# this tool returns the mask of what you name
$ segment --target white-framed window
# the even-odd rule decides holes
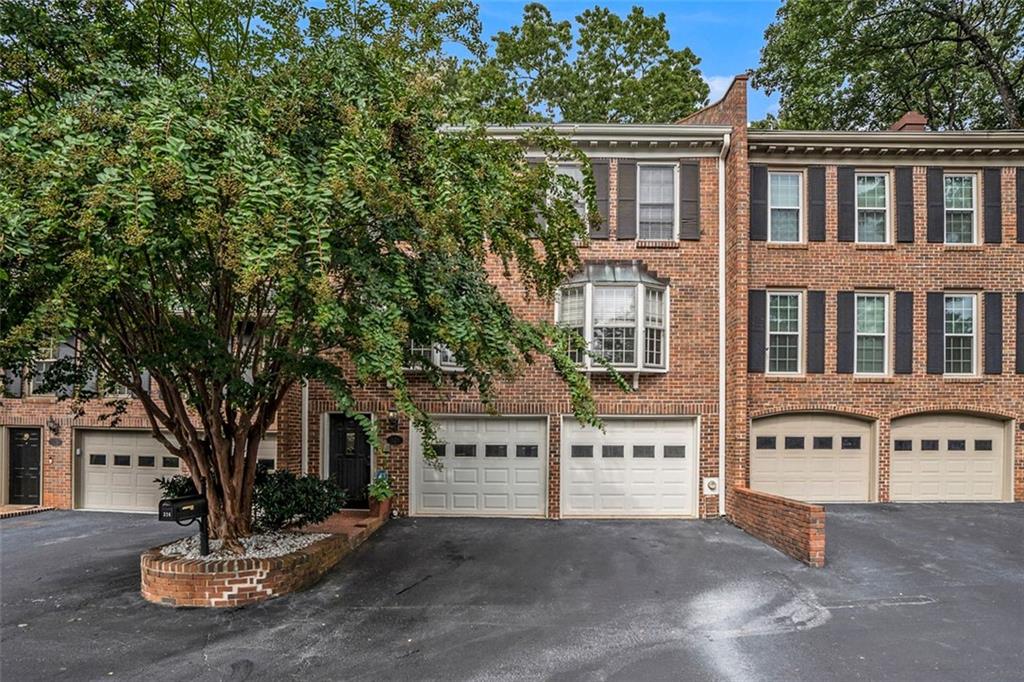
[[[562,327],[574,331],[581,337],[585,339],[586,315],[586,285],[564,286],[559,293],[559,306],[557,324]],[[583,364],[585,355],[584,348],[576,344],[569,348],[570,357],[578,364]]]
[[[674,163],[642,163],[637,165],[637,239],[643,241],[675,241],[678,235],[678,165]]]
[[[943,178],[944,213],[944,239],[946,244],[973,244],[977,242],[977,216],[976,175],[968,173],[945,174]]]
[[[43,386],[45,379],[45,375],[49,368],[54,365],[58,358],[58,350],[59,342],[52,342],[41,347],[35,357],[33,363],[31,380],[28,382],[30,395],[53,395],[53,391],[44,391]]]
[[[974,375],[977,363],[977,296],[973,294],[946,294],[944,298],[944,373],[955,375]]]
[[[766,349],[768,357],[767,369],[768,373],[787,374],[800,373],[802,368],[803,298],[801,292],[791,291],[768,292],[768,316]]]
[[[434,344],[426,345],[410,342],[410,355],[421,358],[428,363],[444,371],[460,371],[464,369],[456,360],[454,353],[443,344]],[[412,370],[421,369],[419,366],[413,365],[405,369]]]
[[[769,233],[769,241],[783,243],[800,243],[802,239],[803,174],[797,171],[768,171],[769,187],[768,195]]]
[[[568,177],[573,180],[577,188],[576,192],[573,196],[573,203],[580,216],[586,219],[587,215],[587,208],[583,189],[584,185],[584,180],[582,168],[578,163],[557,163],[554,168],[556,176]]]
[[[889,242],[890,226],[889,174],[879,172],[862,172],[855,175],[856,208],[856,242],[861,243],[885,243]]]
[[[560,289],[556,302],[556,321],[558,325],[575,331],[584,339],[592,353],[603,358],[620,371],[666,371],[668,364],[668,340],[669,294],[666,286],[641,281],[625,283],[590,282],[568,285]],[[604,368],[581,349],[571,349],[571,356],[586,370],[600,370]]]
[[[888,373],[889,323],[889,296],[884,293],[856,293],[855,298],[855,373],[860,374],[882,375]]]

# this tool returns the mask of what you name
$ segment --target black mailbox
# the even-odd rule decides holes
[[[159,521],[187,521],[204,518],[207,513],[207,502],[204,495],[194,495],[160,500],[159,505]]]

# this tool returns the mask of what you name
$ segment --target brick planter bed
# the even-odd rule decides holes
[[[732,523],[748,533],[788,555],[813,567],[823,567],[825,563],[825,511],[823,506],[798,501],[741,487],[734,487],[731,491],[731,509],[729,518]]]
[[[162,546],[148,550],[141,557],[141,594],[147,601],[163,605],[182,607],[233,607],[256,603],[306,588],[316,583],[355,546],[345,535],[331,535],[295,552],[274,558],[231,559],[211,561],[181,559],[166,556],[161,553]]]

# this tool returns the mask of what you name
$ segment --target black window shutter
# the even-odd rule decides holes
[[[596,202],[601,219],[600,225],[593,226],[590,232],[591,239],[608,239],[610,234],[609,217],[609,162],[604,159],[593,159],[591,163],[595,186]]]
[[[70,360],[74,358],[76,353],[75,342],[75,337],[70,337],[59,344],[57,348],[57,360]],[[57,395],[72,396],[74,388],[71,384],[63,384],[57,392]]]
[[[927,297],[927,370],[928,374],[942,374],[944,370],[944,294],[940,292],[928,292]]]
[[[825,242],[825,168],[821,166],[810,166],[808,170],[808,241]]]
[[[752,165],[750,167],[750,240],[755,241],[766,241],[768,237],[768,174],[766,165]]]
[[[985,354],[984,365],[986,374],[1001,374],[1003,362],[1003,329],[1002,306],[1002,294],[998,292],[986,292],[984,296],[984,350]]]
[[[943,171],[941,167],[930,167],[927,169],[926,182],[927,228],[927,239],[929,243],[941,243],[945,241]]]
[[[22,387],[21,371],[17,370],[3,370],[3,376],[4,386],[0,388],[0,396],[6,394],[15,397],[21,397]]]
[[[850,242],[855,241],[855,169],[850,166],[839,166],[837,170],[838,235],[838,240],[842,242]]]
[[[983,201],[984,223],[984,242],[991,244],[1001,243],[1002,239],[1001,168],[986,168],[983,175]]]
[[[1019,374],[1024,374],[1024,292],[1017,293],[1016,304],[1016,372]]]
[[[538,224],[543,228],[546,224],[546,219],[543,214],[540,206],[535,208],[534,214]],[[528,160],[527,165],[532,172],[546,162],[539,160]]]
[[[748,373],[761,373],[765,372],[766,338],[766,290],[753,290],[748,291]]]
[[[636,203],[637,187],[637,165],[635,161],[619,160],[617,176],[617,226],[616,235],[617,239],[636,239],[636,231],[637,211]]]
[[[806,372],[813,374],[819,374],[824,373],[825,340],[825,291],[809,291],[807,295],[807,361]]]
[[[911,374],[913,369],[913,292],[895,292],[895,342],[894,373],[901,374]]]
[[[897,235],[897,241],[901,243],[914,243],[914,208],[913,185],[913,167],[902,167],[895,170],[895,184]]]
[[[680,163],[679,195],[680,205],[680,240],[699,240],[701,235],[700,226],[700,160],[685,160]]]
[[[1017,243],[1024,243],[1024,167],[1018,167],[1016,170],[1016,203],[1017,225]]]
[[[854,372],[855,298],[854,292],[839,292],[837,296],[837,373],[849,374]]]

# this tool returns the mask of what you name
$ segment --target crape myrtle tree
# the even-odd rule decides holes
[[[74,386],[74,401],[103,400],[114,419],[126,404],[95,391],[96,382],[122,384],[145,411],[154,437],[185,462],[197,486],[205,483],[212,531],[234,550],[249,532],[257,449],[289,390],[305,377],[327,385],[342,408],[354,414],[353,391],[358,385],[386,385],[396,406],[431,440],[431,422],[411,396],[403,367],[418,366],[435,382],[450,381],[409,347],[443,342],[465,368],[456,381],[491,400],[497,379],[513,376],[529,363],[549,360],[565,382],[578,418],[597,424],[587,382],[567,353],[567,336],[553,325],[519,320],[488,278],[487,261],[515,275],[535,297],[549,298],[576,264],[588,219],[599,220],[586,159],[553,135],[537,132],[528,141],[554,157],[584,161],[587,220],[573,206],[578,190],[545,165],[526,164],[521,143],[493,140],[479,127],[448,127],[448,97],[434,69],[376,41],[327,30],[299,53],[255,71],[221,72],[215,79],[201,68],[168,78],[155,69],[120,63],[95,64],[85,86],[30,106],[0,133],[0,309],[6,310],[0,337],[0,368],[30,367],[38,348],[52,339],[75,338],[80,352],[49,367],[45,383]]]

